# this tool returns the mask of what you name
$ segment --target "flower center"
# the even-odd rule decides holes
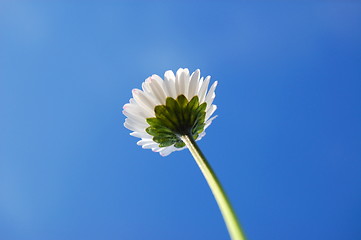
[[[199,100],[198,96],[194,96],[189,102],[184,95],[180,95],[175,99],[168,97],[165,105],[159,105],[154,108],[156,118],[147,118],[146,121],[150,125],[146,130],[147,133],[153,136],[153,141],[159,143],[159,147],[167,147],[173,145],[178,148],[184,147],[185,145],[179,136],[188,135],[192,135],[194,139],[197,139],[199,134],[203,132],[205,124],[206,107],[206,103],[199,104]]]

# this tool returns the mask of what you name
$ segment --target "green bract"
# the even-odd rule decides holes
[[[154,108],[156,118],[146,118],[147,122],[150,126],[146,130],[147,133],[153,136],[153,142],[159,143],[159,147],[167,147],[173,145],[178,148],[184,147],[185,145],[179,136],[192,135],[194,139],[198,138],[199,134],[203,132],[205,126],[206,104],[205,102],[199,105],[199,100],[198,96],[194,96],[189,102],[184,95],[180,95],[175,99],[168,97],[165,105],[159,105]]]

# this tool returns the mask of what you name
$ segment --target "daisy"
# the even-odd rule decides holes
[[[178,151],[185,148],[185,144],[180,137],[188,134],[196,140],[200,140],[205,134],[205,130],[212,122],[215,117],[211,117],[217,108],[217,105],[212,104],[215,97],[216,81],[208,89],[210,82],[210,76],[204,78],[200,78],[200,70],[196,70],[191,75],[186,67],[185,69],[180,68],[175,74],[170,70],[165,72],[164,79],[155,74],[145,80],[142,85],[142,90],[138,89],[133,89],[132,93],[133,97],[128,104],[125,104],[123,108],[123,114],[127,116],[124,126],[133,132],[129,134],[142,139],[136,143],[146,149],[151,149],[155,152],[159,152],[162,156],[166,156],[174,151]]]
[[[212,122],[215,117],[211,117],[217,108],[213,103],[217,81],[212,84],[209,89],[210,77],[200,78],[200,71],[197,70],[190,74],[188,69],[184,69],[180,68],[175,74],[171,71],[166,71],[163,79],[157,75],[153,75],[145,80],[142,85],[142,90],[136,89],[132,91],[133,98],[131,98],[129,103],[125,104],[123,112],[127,117],[124,124],[125,127],[132,131],[131,135],[142,139],[136,143],[144,148],[159,152],[162,156],[166,156],[173,152],[188,148],[207,181],[220,209],[232,240],[245,240],[245,237],[238,222],[237,218],[225,193],[217,177],[198,146],[196,141],[201,139],[205,134],[205,130]]]

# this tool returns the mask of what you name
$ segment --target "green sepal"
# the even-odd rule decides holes
[[[177,101],[181,109],[184,109],[188,103],[188,102],[187,98],[183,95],[181,95],[177,97]]]
[[[161,144],[170,146],[176,142],[177,142],[177,139],[172,137],[168,138],[169,137],[165,138],[161,136],[157,136],[153,138],[153,142],[154,141]]]
[[[166,107],[167,106],[161,105],[155,107],[155,112],[156,118],[162,121],[162,125],[163,125],[168,128],[172,129],[173,128],[176,126],[177,118],[174,117],[174,115],[169,113]]]
[[[165,143],[160,143],[158,146],[162,148],[163,147],[168,147],[173,145],[175,143],[173,142],[167,142]]]
[[[180,142],[175,143],[174,147],[175,146],[177,148],[182,148],[186,145],[185,144],[183,141]]]
[[[186,111],[190,113],[191,113],[196,109],[198,108],[199,104],[199,100],[198,96],[194,96],[196,97],[193,97],[189,103],[187,104]]]
[[[169,114],[169,117],[173,119],[176,124],[175,123],[175,128],[177,128],[183,124],[183,120],[181,107],[180,106],[176,100],[170,97],[169,96],[166,100],[166,106],[165,106]]]
[[[156,136],[161,135],[165,137],[171,136],[175,135],[174,134],[170,129],[162,127],[163,128],[159,128],[152,126],[150,128],[149,126],[146,130],[147,133],[153,136]]]
[[[147,122],[150,126],[145,131],[152,136],[155,142],[159,143],[159,147],[167,147],[173,145],[177,148],[181,148],[185,146],[184,142],[178,137],[183,135],[192,134],[194,139],[197,139],[200,133],[204,132],[206,109],[207,105],[205,102],[199,105],[199,100],[198,96],[194,96],[189,102],[184,95],[180,95],[175,99],[168,97],[165,105],[159,105],[155,107],[155,118],[147,118]]]

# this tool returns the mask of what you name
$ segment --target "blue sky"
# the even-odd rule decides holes
[[[165,158],[135,145],[136,141],[123,126],[122,105],[128,102],[133,88],[139,88],[143,80],[152,74],[162,75],[166,71],[186,67],[193,71],[199,67],[203,76],[210,75],[219,82],[216,100],[218,117],[207,131],[207,135],[199,144],[221,180],[250,240],[273,239],[361,239],[361,30],[361,5],[358,1],[260,2],[231,1],[217,2],[93,1],[89,3],[64,1],[1,1],[0,9],[0,240],[123,239],[228,239],[228,234],[217,206],[200,171],[188,151],[176,152]]]

